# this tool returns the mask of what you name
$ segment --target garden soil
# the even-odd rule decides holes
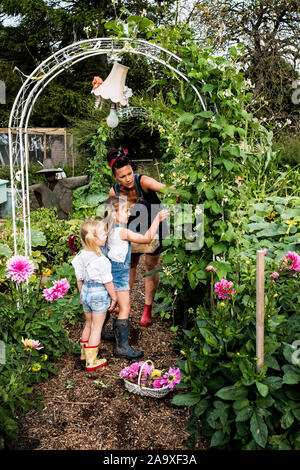
[[[34,393],[43,395],[44,408],[40,410],[33,409],[19,419],[19,436],[9,447],[15,450],[176,450],[187,449],[187,438],[186,425],[189,415],[188,408],[174,406],[171,402],[175,392],[171,392],[163,398],[144,397],[128,392],[119,376],[120,370],[134,361],[113,358],[113,342],[102,341],[101,357],[108,359],[108,366],[88,373],[81,364],[79,356],[65,354],[58,362],[55,367],[59,374],[47,381],[34,386]],[[153,324],[147,328],[139,327],[139,321],[144,303],[144,280],[143,275],[144,257],[142,257],[138,268],[136,281],[131,294],[131,322],[130,343],[132,348],[144,350],[144,360],[151,359],[157,368],[177,367],[177,360],[180,356],[172,344],[172,335],[169,322],[162,319],[158,313],[153,315]],[[69,335],[74,341],[79,339],[82,325],[78,324],[69,328]],[[112,326],[110,321],[106,329],[110,330]],[[201,449],[201,443],[197,450]]]

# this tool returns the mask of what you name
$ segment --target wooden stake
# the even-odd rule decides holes
[[[258,250],[256,253],[256,357],[258,358],[256,366],[257,372],[260,371],[264,363],[264,277],[264,273],[265,257],[264,250]]]
[[[44,135],[44,163],[47,157],[47,153],[46,155],[47,149],[47,136],[45,132]]]

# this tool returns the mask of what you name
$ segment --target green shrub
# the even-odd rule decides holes
[[[274,143],[274,147],[279,153],[280,164],[288,164],[292,166],[296,166],[300,164],[300,136],[283,135]]]
[[[16,414],[20,415],[33,407],[41,407],[40,397],[31,394],[33,384],[49,378],[51,374],[55,373],[54,364],[61,355],[66,352],[79,352],[79,345],[69,339],[66,326],[75,322],[83,315],[79,295],[76,288],[76,283],[73,267],[65,263],[53,270],[56,275],[47,277],[46,286],[52,287],[52,282],[59,276],[69,277],[70,293],[52,302],[46,300],[42,294],[44,277],[34,275],[28,280],[28,285],[19,283],[18,289],[11,279],[2,282],[0,296],[0,339],[5,346],[5,362],[0,364],[0,425],[1,431],[0,448],[4,446],[5,441],[16,437],[18,427]],[[40,342],[39,348],[25,345],[26,339],[32,339]]]
[[[189,447],[193,448],[202,435],[210,438],[210,447],[220,449],[300,449],[300,401],[299,394],[300,372],[300,355],[295,347],[300,344],[299,305],[300,304],[299,283],[299,272],[278,269],[279,277],[276,281],[269,277],[275,267],[271,260],[267,262],[265,300],[265,346],[264,365],[260,371],[256,371],[255,266],[244,261],[239,273],[234,279],[234,285],[236,292],[231,299],[213,299],[211,312],[202,307],[189,311],[193,318],[193,322],[189,331],[184,329],[181,341],[177,340],[182,350],[183,360],[178,362],[183,374],[183,381],[189,392],[176,395],[172,402],[177,405],[191,406],[191,417],[188,424],[189,440]],[[214,263],[216,268],[218,273],[218,263]],[[212,274],[212,285],[215,280]]]

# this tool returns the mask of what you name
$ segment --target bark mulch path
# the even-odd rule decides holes
[[[102,341],[101,357],[106,357],[109,365],[92,372],[86,372],[80,363],[79,357],[69,354],[64,355],[55,366],[58,374],[46,382],[34,386],[34,391],[44,396],[44,407],[42,411],[32,410],[20,418],[19,437],[11,447],[16,450],[32,449],[43,450],[174,450],[187,449],[186,441],[188,436],[186,426],[189,410],[184,407],[178,407],[171,404],[173,392],[161,399],[140,396],[128,392],[119,376],[120,370],[134,361],[113,358],[113,343]],[[132,305],[130,343],[132,347],[145,351],[143,360],[151,359],[158,368],[177,367],[178,353],[174,352],[169,324],[156,313],[152,326],[145,328],[139,327],[139,321],[144,303],[144,283],[143,272],[144,260],[141,259],[136,281],[131,296]],[[69,329],[70,338],[76,340],[80,337],[81,323]]]

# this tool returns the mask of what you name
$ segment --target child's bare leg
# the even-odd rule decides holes
[[[93,311],[92,316],[91,327],[91,331],[89,339],[88,344],[89,347],[98,346],[100,343],[101,333],[102,329],[105,319],[106,316],[106,312],[100,313],[94,313]]]
[[[117,301],[119,306],[119,310],[118,319],[120,320],[129,318],[130,312],[130,300],[129,291],[118,291],[116,292],[117,296]]]
[[[82,332],[81,337],[82,342],[88,342],[90,336],[91,330],[92,317],[92,313],[90,312],[85,312],[85,325]]]

